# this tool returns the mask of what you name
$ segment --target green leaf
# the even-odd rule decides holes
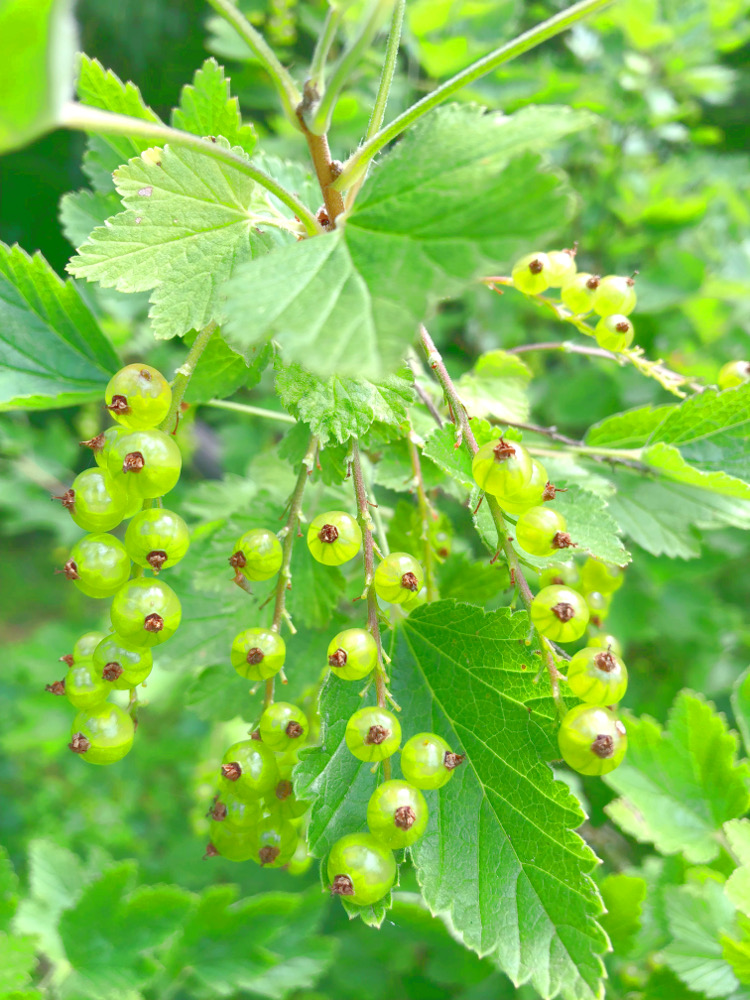
[[[301,538],[293,549],[291,566],[292,578],[292,587],[287,596],[287,607],[296,625],[301,624],[309,628],[323,628],[327,627],[345,590],[346,583],[342,571],[337,567],[325,566],[311,558],[306,545]],[[325,660],[321,658],[321,665],[325,665]]]
[[[228,288],[227,335],[238,351],[273,336],[279,340],[286,362],[298,362],[323,377],[333,373],[375,379],[398,368],[419,326],[441,299],[459,294],[476,275],[509,259],[522,247],[541,240],[565,218],[570,202],[559,176],[542,168],[538,151],[592,122],[590,115],[559,108],[529,108],[507,119],[472,106],[449,106],[429,114],[387,154],[336,231],[289,246],[266,260],[260,259],[242,268]]]
[[[745,928],[745,936],[740,940],[736,940],[726,935],[721,938],[722,957],[728,963],[739,982],[745,985],[750,985],[750,938],[747,934],[749,928]]]
[[[65,103],[72,96],[76,37],[75,25],[69,0],[4,0],[0,7],[0,92],[3,96],[0,106],[0,153],[24,145],[54,126]]]
[[[0,932],[0,954],[2,958],[0,965],[0,995],[6,996],[6,992],[23,988],[30,982],[33,969],[36,965],[36,943],[34,937],[21,937]]]
[[[149,158],[137,157],[115,171],[115,182],[126,210],[109,221],[106,227],[95,229],[68,266],[70,273],[124,292],[152,290],[150,318],[155,336],[169,339],[221,319],[221,287],[241,263],[268,251],[274,238],[259,226],[270,212],[262,189],[244,174],[233,167],[187,149],[169,146]],[[228,149],[226,141],[219,138],[218,143]]]
[[[434,731],[445,737],[455,751],[467,754],[467,760],[443,790],[426,793],[431,816],[425,836],[412,850],[418,880],[430,911],[443,917],[466,946],[493,959],[516,983],[530,982],[545,998],[561,994],[569,1000],[601,997],[601,955],[607,939],[595,919],[601,910],[598,894],[589,876],[596,857],[572,830],[584,820],[567,786],[555,781],[547,762],[557,757],[555,712],[547,681],[534,685],[539,659],[524,645],[529,625],[525,614],[505,609],[489,614],[468,605],[443,601],[416,610],[399,626],[390,667],[394,696],[401,706],[405,739],[419,731]],[[353,758],[342,741],[348,716],[362,704],[355,685],[330,677],[321,693],[322,747],[307,752],[295,771],[295,786],[299,795],[314,800],[310,829],[311,851],[322,857],[337,837],[363,828],[367,801],[376,783],[369,766]]]
[[[624,874],[612,874],[603,879],[599,887],[601,892],[606,912],[601,922],[610,939],[613,949],[618,956],[623,957],[628,953],[641,926],[642,905],[646,897],[648,886],[645,879]]]
[[[586,440],[588,445],[611,448],[643,448],[642,459],[668,478],[727,496],[743,499],[750,499],[750,407],[750,386],[744,385],[722,392],[709,390],[687,399],[683,403],[652,408],[647,407],[610,417],[589,430]]]
[[[471,457],[467,449],[457,438],[457,428],[451,423],[447,423],[441,428],[436,428],[426,438],[423,450],[423,454],[433,461],[439,468],[466,489],[471,490],[477,488],[471,470],[472,464]],[[485,420],[474,419],[472,423],[472,431],[479,447],[487,441],[500,436],[501,430],[492,426]]]
[[[348,441],[351,437],[362,437],[376,421],[395,428],[406,419],[408,407],[413,399],[413,382],[407,368],[392,376],[387,376],[376,383],[364,380],[334,375],[325,380],[311,374],[298,364],[283,365],[278,364],[276,375],[276,389],[285,408],[298,419],[305,421],[319,438],[322,446],[332,440],[341,443]]]
[[[627,565],[631,560],[630,553],[625,549],[619,536],[620,532],[619,526],[608,510],[609,502],[601,496],[576,485],[566,486],[566,492],[560,492],[550,505],[565,517],[567,524],[567,529],[577,546],[576,552],[582,552],[608,563],[621,566]],[[535,560],[542,564],[546,564],[560,560],[558,556],[545,560]],[[518,546],[518,551],[527,559],[527,554]]]
[[[248,155],[252,155],[257,142],[257,132],[252,124],[243,125],[238,99],[231,97],[230,82],[225,76],[224,70],[212,56],[195,72],[192,83],[184,86],[180,95],[179,105],[172,113],[172,126],[202,137],[215,137],[221,135],[233,146],[240,146]]]
[[[83,244],[94,229],[105,225],[107,219],[120,211],[120,201],[113,189],[107,192],[84,190],[70,192],[62,197],[59,208],[59,217],[64,234],[70,243],[76,248]]]
[[[526,422],[531,408],[526,390],[531,379],[531,372],[521,359],[502,350],[493,350],[480,356],[472,370],[459,378],[456,385],[459,395],[466,406],[470,417],[492,417],[501,421]]]
[[[8,929],[12,917],[16,910],[18,902],[18,879],[6,849],[0,844],[0,931]]]
[[[750,753],[750,667],[735,680],[732,691],[731,702],[734,717],[742,738],[746,753]]]
[[[144,102],[137,86],[131,82],[123,83],[114,72],[105,69],[98,60],[81,54],[77,87],[79,99],[85,105],[155,123],[161,123],[160,119]],[[88,136],[87,149],[83,161],[83,168],[97,193],[104,194],[113,192],[115,187],[112,175],[117,168],[148,148],[152,143],[144,138],[115,135],[92,134]]]
[[[54,408],[69,406],[100,398],[111,375],[120,366],[117,357],[73,283],[59,278],[40,254],[30,257],[19,247],[9,247],[0,242],[0,410]]]
[[[735,871],[731,873],[725,885],[725,891],[728,897],[738,909],[746,916],[750,917],[750,819],[735,819],[724,823],[724,832],[732,852],[737,860],[739,865]]]
[[[666,887],[665,892],[667,918],[672,940],[661,953],[664,962],[689,988],[710,998],[728,996],[740,985],[722,954],[721,937],[733,928],[734,912],[732,904],[726,899],[721,884],[708,876],[702,885],[691,883],[677,887]]]
[[[646,716],[626,721],[629,742],[627,758],[617,769],[606,776],[605,781],[623,797],[607,806],[605,811],[625,832],[642,842],[653,843],[662,854],[682,852],[687,860],[696,863],[708,862],[718,854],[719,846],[716,836],[725,821],[743,815],[750,804],[750,769],[747,762],[736,763],[737,737],[728,730],[724,717],[698,695],[683,690],[678,696],[670,712],[667,730],[663,731],[656,721]]]
[[[185,395],[185,401],[189,403],[198,403],[205,402],[213,398],[224,398],[230,396],[240,387],[252,388],[258,384],[273,355],[273,348],[269,345],[258,349],[250,363],[230,348],[217,331],[208,344],[200,358]],[[191,344],[194,337],[187,337],[186,341]]]

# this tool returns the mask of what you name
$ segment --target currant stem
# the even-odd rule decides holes
[[[172,386],[172,400],[169,411],[161,426],[162,430],[171,435],[176,433],[179,422],[180,408],[190,381],[200,358],[217,328],[217,324],[212,322],[199,332],[183,364],[177,369]]]
[[[324,87],[326,63],[340,24],[344,11],[343,7],[329,7],[323,26],[315,47],[311,61],[309,75],[307,83],[310,88],[318,92]]]
[[[279,95],[287,117],[296,128],[298,124],[295,109],[301,98],[299,91],[290,74],[278,59],[264,38],[230,0],[207,0],[214,10],[230,24],[251,49],[268,73]]]
[[[276,411],[223,399],[212,399],[200,405],[209,407],[234,411],[246,414],[250,416],[256,416],[267,419],[275,420],[290,424],[296,424],[295,418],[288,414],[281,411]]]
[[[290,564],[299,523],[303,496],[308,479],[314,467],[318,444],[316,435],[311,435],[305,455],[302,460],[297,480],[289,504],[289,508],[282,548],[282,563],[276,582],[273,618],[270,628],[279,634],[283,620],[293,633],[294,628],[286,608],[286,591],[291,588],[291,575]],[[264,704],[266,707],[273,702],[274,692],[274,677],[267,679]]]
[[[358,440],[353,441],[352,458],[352,470],[359,522],[363,538],[363,562],[367,594],[368,630],[376,641],[378,660],[375,676],[377,704],[381,708],[386,708],[387,696],[385,681],[385,670],[383,665],[382,644],[379,624],[377,600],[372,582],[374,577],[374,555],[372,529],[372,521],[369,513],[367,493],[362,472]],[[383,763],[384,780],[390,780],[391,774],[390,760],[386,759]]]
[[[416,491],[421,524],[421,537],[423,544],[423,554],[425,574],[425,582],[428,604],[437,598],[437,590],[435,578],[435,560],[429,532],[430,521],[434,519],[434,515],[426,494],[421,466],[419,450],[415,441],[412,427],[408,426],[407,438]]]
[[[477,453],[478,446],[472,430],[466,409],[457,392],[440,354],[425,327],[420,325],[420,338],[426,354],[428,362],[442,388],[455,422],[461,431],[462,441],[472,457]],[[500,507],[495,498],[489,494],[484,495],[497,531],[498,545],[505,555],[511,575],[517,587],[523,603],[529,613],[534,597],[522,570],[518,556],[510,540],[507,527]],[[558,672],[554,660],[544,639],[532,625],[532,631],[536,631],[542,652],[546,660],[553,698],[558,708],[561,703]]]

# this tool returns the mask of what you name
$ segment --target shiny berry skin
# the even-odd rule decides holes
[[[338,633],[330,642],[327,652],[329,666],[335,675],[344,680],[359,680],[370,674],[377,664],[377,645],[373,637],[367,630],[360,628],[351,628]]]
[[[245,801],[252,801],[267,795],[275,786],[280,778],[275,756],[272,750],[259,740],[250,739],[235,743],[227,751],[222,759],[220,783],[222,789]]]
[[[623,648],[621,643],[614,635],[602,633],[598,633],[589,637],[587,643],[587,647],[597,649],[609,650],[622,659],[623,653]]]
[[[181,619],[181,605],[178,597],[168,585],[157,579],[138,578],[131,580],[116,593],[111,606],[111,621],[117,633],[124,639],[137,646],[154,646],[162,643],[172,636],[179,626]]]
[[[546,271],[546,275],[549,287],[559,288],[571,281],[578,271],[575,260],[576,250],[565,249],[560,251],[552,251],[547,254],[548,264]]]
[[[367,824],[370,831],[377,840],[392,849],[404,848],[412,845],[422,836],[426,828],[429,814],[427,804],[421,791],[406,781],[390,780],[380,784],[370,798],[367,809]]]
[[[293,746],[300,746],[305,742],[309,729],[309,724],[305,713],[295,705],[285,702],[274,702],[265,709],[259,723],[259,728],[262,741],[272,750],[283,752]]]
[[[615,314],[600,319],[595,328],[595,335],[598,345],[604,349],[617,353],[622,351],[629,347],[634,337],[634,326],[627,316],[620,314]]]
[[[396,864],[391,850],[367,833],[352,833],[341,838],[333,845],[327,861],[327,872],[332,895],[341,895],[357,905],[368,905],[376,902],[385,896],[393,886],[396,876]]]
[[[531,457],[525,448],[517,442],[501,438],[496,441],[487,442],[479,448],[472,461],[472,473],[477,484],[480,488],[497,497],[512,496],[529,487],[533,470]]]
[[[307,542],[310,552],[317,561],[325,565],[337,566],[347,562],[355,556],[361,547],[362,539],[361,531],[356,519],[347,513],[340,511],[329,511],[316,517],[308,527]]]
[[[606,564],[593,558],[588,558],[581,569],[581,585],[584,592],[591,592],[595,591],[604,594],[610,594],[616,592],[624,582],[623,571],[621,567]]]
[[[617,314],[629,315],[635,308],[637,297],[634,287],[634,280],[629,277],[623,277],[615,275],[608,275],[600,280],[593,297],[593,309],[598,315],[605,317]]]
[[[66,563],[63,572],[67,579],[72,580],[76,587],[88,596],[96,598],[108,598],[115,594],[127,581],[130,574],[131,564],[124,546],[115,536],[107,533],[86,535],[76,543],[71,550],[69,559]]]
[[[74,662],[81,660],[88,660],[92,658],[94,651],[98,645],[105,637],[105,633],[98,631],[90,631],[80,636],[73,646],[73,658]]]
[[[132,364],[123,368],[112,377],[105,391],[105,402],[113,418],[125,427],[135,430],[143,430],[157,427],[167,416],[172,402],[172,390],[164,377],[156,368],[143,364]]]
[[[210,840],[205,857],[209,857],[217,854],[227,860],[235,862],[246,862],[254,859],[256,850],[256,841],[254,829],[249,827],[240,827],[217,821],[212,821],[209,827],[209,836]]]
[[[253,831],[258,824],[262,816],[261,800],[257,797],[251,801],[245,801],[239,798],[230,791],[224,789],[214,800],[208,815],[215,823],[222,823],[229,827],[245,831]]]
[[[89,709],[103,704],[107,698],[111,688],[96,670],[92,660],[81,660],[70,667],[65,678],[65,694],[69,702],[78,710]]]
[[[586,647],[575,654],[567,666],[568,687],[573,695],[588,704],[602,705],[615,705],[625,696],[628,683],[627,669],[622,659],[610,650]]]
[[[410,738],[402,748],[400,762],[402,771],[409,784],[421,790],[430,790],[442,788],[451,778],[455,770],[464,760],[464,756],[453,752],[447,742],[435,733],[421,732]]]
[[[584,272],[578,272],[570,281],[563,285],[561,292],[561,300],[564,306],[575,315],[580,315],[590,312],[593,308],[594,295],[601,280],[599,276]]]
[[[572,709],[563,717],[558,735],[558,742],[563,759],[572,768],[580,773],[588,775],[601,775],[611,772],[623,761],[627,747],[626,729],[614,711],[602,705],[581,704]]]
[[[176,484],[180,475],[182,463],[181,452],[174,438],[164,432],[155,429],[134,432],[124,435],[112,444],[108,456],[108,469],[116,482],[123,485],[131,495],[145,499],[165,496]]]
[[[345,741],[351,753],[361,761],[374,762],[390,757],[399,747],[401,739],[401,726],[395,715],[387,710],[373,706],[358,710],[350,718],[345,729]]]
[[[539,461],[532,459],[532,470],[530,478],[525,486],[512,493],[495,496],[504,511],[514,514],[521,514],[533,507],[540,505],[543,501],[545,488],[548,480],[548,476],[545,468]]]
[[[408,596],[406,600],[401,603],[401,607],[405,612],[410,613],[415,609],[427,603],[427,589],[424,585],[419,591]]]
[[[554,585],[542,589],[533,600],[530,613],[532,622],[542,635],[554,641],[571,642],[583,635],[589,620],[589,610],[584,598],[580,593],[567,587]]]
[[[550,556],[573,545],[567,530],[566,520],[561,514],[550,507],[537,506],[518,516],[516,527],[516,541],[528,553],[539,556]]]
[[[111,764],[123,758],[133,746],[134,726],[131,716],[116,705],[105,702],[101,705],[80,711],[75,717],[71,731],[72,738],[68,748],[88,762],[94,764]]]
[[[579,589],[581,582],[580,571],[576,563],[570,563],[548,566],[540,574],[540,589],[552,585],[559,585],[568,587],[574,589]]]
[[[108,451],[113,441],[117,440],[122,435],[128,433],[127,429],[119,425],[109,427],[104,431],[89,440],[80,442],[81,446],[90,448],[97,466],[106,470],[108,467]]]
[[[118,483],[104,470],[97,467],[86,469],[75,478],[70,489],[62,497],[63,506],[67,509],[75,523],[84,530],[90,532],[104,532],[116,527],[124,519],[129,501],[127,493],[122,482]]]
[[[275,809],[271,809],[261,820],[253,832],[254,853],[252,859],[263,867],[274,868],[280,868],[286,865],[291,859],[296,849],[299,838],[297,831],[294,826]]]
[[[294,794],[291,778],[282,775],[272,792],[267,793],[263,800],[268,810],[277,812],[283,819],[294,820],[304,815],[310,809],[310,803],[296,798]],[[280,764],[279,757],[276,765]]]
[[[741,360],[726,363],[720,370],[717,381],[719,388],[723,390],[736,387],[750,381],[750,362]]]
[[[543,292],[548,288],[550,283],[548,278],[549,260],[545,253],[531,253],[519,259],[512,267],[511,276],[515,287],[524,294],[533,295]]]
[[[108,691],[113,688],[121,690],[130,689],[142,683],[150,675],[153,664],[153,657],[150,647],[139,646],[115,633],[111,633],[98,644],[93,654],[93,663],[97,673],[106,682]]]
[[[290,875],[297,876],[304,874],[312,865],[313,859],[309,853],[308,846],[304,838],[300,836],[295,851],[287,866],[287,870]]]
[[[377,596],[388,603],[403,604],[419,592],[424,584],[424,572],[419,562],[407,553],[395,552],[388,555],[380,562],[375,571],[373,584]]]
[[[238,674],[248,679],[256,681],[270,678],[279,672],[284,665],[286,648],[284,640],[278,633],[266,628],[256,627],[241,631],[233,640],[230,655],[232,665]]]
[[[603,594],[596,591],[584,593],[584,597],[588,606],[591,620],[598,619],[598,624],[605,620],[608,616],[612,600],[612,594]]]
[[[233,568],[251,581],[260,581],[268,579],[275,575],[281,567],[283,558],[282,546],[277,536],[271,530],[258,528],[250,530],[241,536],[234,548],[234,552],[229,561]]]
[[[150,569],[157,573],[163,568],[170,568],[178,563],[187,553],[190,542],[190,534],[187,525],[179,514],[163,508],[152,508],[141,511],[133,517],[126,531],[124,542],[131,559],[138,565]]]

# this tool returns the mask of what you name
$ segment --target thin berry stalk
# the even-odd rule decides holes
[[[407,439],[414,478],[421,524],[421,537],[423,544],[423,557],[425,573],[425,584],[428,604],[437,598],[437,590],[435,576],[435,559],[429,531],[430,523],[434,516],[432,509],[426,494],[420,459],[420,453],[414,438],[413,430],[409,426]]]
[[[178,428],[180,410],[186,391],[199,360],[217,328],[217,324],[212,322],[199,332],[182,366],[177,370],[172,386],[172,400],[170,408],[161,426],[165,432],[174,435]]]

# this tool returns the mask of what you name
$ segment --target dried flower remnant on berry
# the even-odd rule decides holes
[[[262,662],[264,658],[264,652],[258,647],[251,647],[246,654],[247,664],[256,665]]]
[[[146,555],[146,560],[153,569],[154,573],[158,573],[162,569],[168,558],[166,551],[162,550],[153,550]]]
[[[515,455],[515,449],[512,443],[505,441],[505,439],[501,437],[493,450],[496,461],[502,461]]]
[[[333,543],[338,539],[339,535],[338,529],[333,525],[325,523],[318,533],[319,540],[324,543]]]
[[[143,454],[138,451],[127,453],[124,459],[122,469],[123,473],[139,473],[145,466],[145,460]]]
[[[297,721],[290,721],[285,728],[285,732],[288,737],[292,739],[299,738],[303,733],[303,728]]]
[[[68,667],[72,667],[74,663],[74,657],[70,654],[65,654],[59,658],[59,662],[64,662]]]
[[[551,608],[552,613],[562,622],[567,622],[575,617],[575,609],[569,603],[561,602]]]
[[[577,543],[573,542],[569,533],[567,532],[557,531],[552,540],[552,547],[556,549],[564,549],[570,547],[577,547]]]
[[[123,674],[123,668],[118,662],[110,662],[103,668],[102,675],[103,679],[109,681],[115,681]]]
[[[405,589],[415,593],[419,588],[419,584],[416,575],[410,571],[402,575],[401,580],[401,586]]]
[[[586,282],[586,287],[593,291],[596,290],[601,282],[601,277],[598,275],[592,275]]]
[[[65,679],[54,682],[45,686],[45,691],[57,696],[61,696],[65,695]]]
[[[126,396],[118,394],[112,396],[111,404],[107,404],[107,408],[114,414],[123,415],[130,412],[130,407]]]
[[[221,766],[221,773],[228,781],[236,781],[240,778],[242,771],[238,762],[230,762]]]
[[[218,822],[222,822],[226,819],[228,812],[226,805],[220,801],[216,801],[208,812],[207,816],[213,820]]]
[[[247,562],[246,558],[243,552],[238,550],[229,557],[229,563],[232,568],[236,570],[244,568]]]
[[[102,432],[97,435],[87,440],[79,442],[80,447],[86,447],[92,450],[95,455],[103,449],[106,440],[104,432]]]
[[[444,756],[444,765],[448,770],[453,770],[462,764],[465,759],[465,755],[451,752],[446,752]]]
[[[378,725],[372,725],[369,729],[363,743],[370,745],[381,745],[390,735],[389,730],[382,726]]]
[[[63,568],[62,572],[68,580],[75,580],[79,578],[79,575],[77,569],[77,564],[73,559],[67,561]]]
[[[613,756],[614,752],[614,741],[611,735],[599,734],[591,745],[592,752],[602,759],[607,759]]]
[[[288,798],[293,793],[293,787],[291,781],[283,779],[277,783],[275,790],[276,798],[282,801]]]
[[[279,856],[280,852],[279,848],[274,846],[265,846],[259,849],[258,854],[260,865],[264,866],[268,864],[273,864]]]
[[[74,734],[68,747],[71,751],[78,754],[82,754],[88,751],[92,745],[82,732]]]
[[[155,633],[162,631],[164,624],[163,618],[157,613],[151,613],[144,618],[144,630]]]
[[[219,852],[216,848],[213,843],[209,842],[206,846],[205,852],[203,856],[203,860],[219,856]]]
[[[329,656],[328,661],[330,666],[339,668],[344,667],[347,661],[347,653],[343,648],[339,647],[334,653]]]
[[[403,830],[408,830],[412,827],[416,820],[416,813],[412,806],[408,805],[404,805],[397,808],[394,813],[394,822],[396,826]]]
[[[617,665],[609,647],[607,650],[599,653],[594,657],[594,661],[598,669],[599,669],[603,672],[608,673],[616,669]]]
[[[347,875],[341,874],[335,876],[332,882],[331,889],[331,894],[336,895],[349,896],[354,895],[354,887],[351,878]]]

